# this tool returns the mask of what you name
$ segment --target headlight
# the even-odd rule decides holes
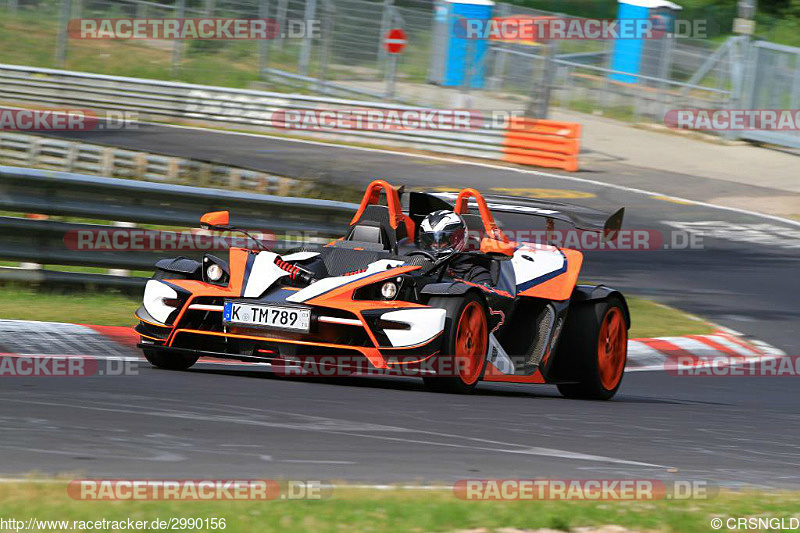
[[[398,287],[392,280],[383,284],[381,288],[381,294],[385,299],[389,300],[394,298],[397,294]]]
[[[398,276],[391,278],[378,281],[355,289],[353,296],[354,301],[355,300],[388,301],[386,300],[415,301],[414,293],[414,284],[413,279],[409,276]]]
[[[212,263],[207,267],[206,271],[206,275],[209,280],[213,281],[217,281],[221,279],[224,273],[223,269],[219,265]]]
[[[226,262],[210,254],[206,254],[203,259],[203,280],[210,283],[215,283],[222,284],[226,282],[229,276],[229,270]]]

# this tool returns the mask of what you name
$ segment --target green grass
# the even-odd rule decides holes
[[[140,298],[135,298],[112,292],[79,292],[63,293],[48,291],[38,291],[33,289],[14,286],[1,286],[0,291],[0,300],[3,304],[0,308],[0,319],[31,320],[53,322],[63,322],[115,326],[132,326],[137,323],[133,314],[140,304]]]
[[[32,516],[40,520],[139,520],[151,522],[155,519],[184,518],[225,518],[227,532],[329,531],[402,532],[410,531],[429,532],[483,529],[493,531],[503,527],[529,529],[546,527],[559,530],[585,526],[617,525],[638,530],[687,532],[712,530],[709,524],[712,518],[759,516],[776,518],[796,516],[800,498],[796,492],[724,492],[714,499],[685,501],[594,502],[522,501],[517,502],[463,501],[456,499],[451,491],[357,490],[343,487],[334,490],[330,498],[322,501],[224,502],[176,502],[170,501],[136,502],[127,501],[105,502],[74,501],[67,496],[67,479],[50,483],[3,484],[0,488],[0,517],[26,520]]]
[[[628,296],[627,299],[632,319],[631,329],[629,333],[629,338],[648,338],[666,336],[677,336],[693,334],[707,334],[712,333],[713,327],[707,323],[693,316],[671,307],[641,298]]]
[[[12,286],[0,287],[0,299],[4,304],[0,309],[0,319],[13,319],[79,323],[99,325],[130,326],[135,323],[133,313],[140,303],[139,298],[111,292],[97,293],[76,292],[64,293]],[[713,330],[709,325],[678,310],[639,298],[629,298],[633,326],[630,332],[630,338],[666,336],[709,333]]]

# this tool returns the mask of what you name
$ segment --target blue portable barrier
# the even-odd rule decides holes
[[[467,71],[471,71],[470,88],[484,88],[486,67],[484,59],[489,47],[489,41],[485,31],[491,18],[494,2],[490,0],[437,0],[434,13],[435,29],[434,53],[430,77],[431,82],[446,86],[463,87]],[[470,24],[473,31],[467,31]]]
[[[638,83],[638,74],[652,75],[654,69],[646,69],[645,63],[651,59],[656,60],[661,58],[651,58],[646,52],[648,48],[660,48],[661,43],[656,39],[646,39],[637,34],[636,30],[630,30],[615,40],[611,59],[610,68],[618,73],[609,74],[610,79],[627,83]],[[670,34],[675,12],[683,8],[678,5],[666,0],[619,0],[618,15],[618,20],[626,20],[643,21],[650,20],[664,28]]]

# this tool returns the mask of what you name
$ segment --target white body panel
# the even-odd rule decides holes
[[[380,318],[387,320],[409,324],[409,329],[405,330],[395,329],[384,329],[385,333],[394,347],[408,347],[422,344],[429,341],[444,330],[446,314],[445,309],[431,308],[422,308],[418,309],[406,309],[384,313]]]
[[[178,296],[176,291],[171,287],[157,280],[149,280],[146,284],[143,299],[143,305],[152,318],[161,323],[164,324],[169,316],[176,308],[169,306],[164,303],[164,299],[174,299]]]
[[[243,296],[249,298],[255,298],[259,297],[276,281],[289,273],[277,266],[274,262],[278,255],[273,252],[261,251],[254,261]]]
[[[515,281],[518,289],[524,285],[532,286],[538,280],[544,281],[566,270],[566,260],[564,256],[556,247],[544,245],[526,245],[515,251],[511,261],[515,275]]]
[[[515,370],[515,366],[513,362],[501,345],[492,332],[489,337],[489,346],[487,358],[487,361],[493,364],[498,370],[504,374],[513,374]]]

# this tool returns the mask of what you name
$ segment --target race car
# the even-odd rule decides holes
[[[299,369],[301,375],[393,374],[419,376],[434,392],[471,393],[480,381],[556,385],[564,397],[609,400],[619,389],[627,359],[627,337],[632,319],[622,293],[603,285],[577,285],[584,254],[543,242],[514,242],[499,228],[492,211],[543,218],[550,233],[558,221],[612,240],[622,224],[623,208],[610,216],[580,206],[503,196],[486,197],[471,187],[456,193],[409,192],[376,179],[368,187],[345,235],[325,245],[278,254],[254,238],[250,247],[231,247],[226,260],[207,253],[201,261],[183,257],[159,260],[154,277],[146,282],[142,306],[137,310],[139,346],[152,366],[177,370],[190,368],[201,356],[267,364],[284,373]],[[214,230],[233,231],[227,210],[204,214],[200,226]],[[461,225],[466,231],[448,233],[443,228]],[[432,241],[445,234],[444,247]],[[464,245],[449,246],[456,237]]]

